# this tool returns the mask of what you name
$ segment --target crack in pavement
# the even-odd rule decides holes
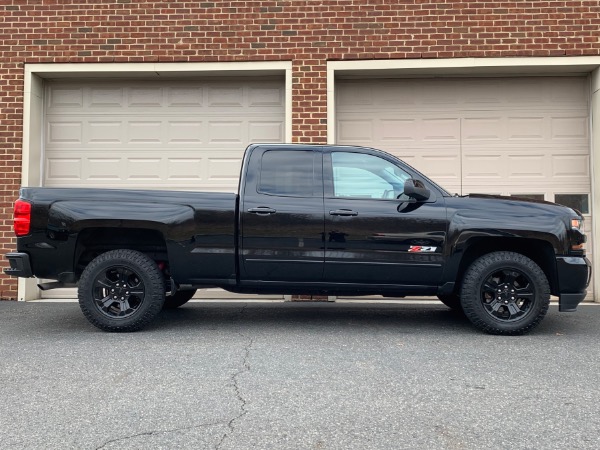
[[[123,441],[142,436],[150,436],[156,434],[162,434],[178,432],[215,425],[226,425],[229,431],[225,432],[221,438],[215,449],[218,450],[233,431],[235,427],[233,424],[247,413],[246,406],[247,402],[241,392],[238,382],[238,377],[243,374],[250,371],[249,357],[251,348],[254,342],[252,338],[247,338],[244,334],[240,333],[243,338],[248,339],[248,343],[244,347],[244,356],[241,368],[229,378],[234,389],[235,395],[240,404],[240,413],[227,422],[225,421],[217,421],[191,426],[165,430],[156,430],[138,433],[124,437],[108,440],[94,450],[100,450],[112,443]],[[248,306],[247,302],[239,311],[240,318]]]
[[[247,412],[246,407],[247,401],[242,395],[238,382],[238,377],[250,371],[250,366],[249,361],[250,351],[254,341],[252,338],[247,338],[244,334],[240,333],[241,336],[248,339],[248,343],[244,348],[244,356],[241,369],[232,375],[230,379],[234,389],[237,400],[240,402],[240,413],[231,419],[227,425],[229,430],[229,431],[224,434],[218,444],[216,445],[215,450],[219,450],[225,441],[234,430],[234,423],[248,413]],[[240,311],[240,317],[244,312],[248,305],[249,304],[245,304]]]
[[[199,428],[215,425],[225,424],[229,424],[221,420],[220,421],[212,422],[191,426],[165,430],[156,430],[138,433],[131,435],[119,438],[112,439],[105,442],[94,450],[102,449],[108,445],[112,443],[118,442],[131,439],[142,436],[150,436],[156,434],[162,434],[171,433],[189,430]]]

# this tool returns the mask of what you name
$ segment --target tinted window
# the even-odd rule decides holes
[[[372,155],[356,153],[334,152],[332,156],[334,197],[342,197],[388,199],[395,199],[403,193],[404,181],[411,176],[392,163],[382,158]]]
[[[310,151],[280,151],[274,150],[265,152],[262,157],[261,166],[260,179],[258,191],[262,193],[283,196],[303,196],[301,197],[313,196],[315,184],[314,175],[315,170],[314,159],[314,152]]]

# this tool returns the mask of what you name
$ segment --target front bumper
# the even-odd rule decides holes
[[[27,278],[33,276],[29,256],[27,253],[7,253],[5,256],[11,266],[3,271],[8,275],[16,277],[23,277]]]
[[[559,293],[559,311],[564,312],[571,312],[576,310],[578,305],[586,296],[591,274],[591,265],[588,259],[584,257],[563,256],[556,257],[558,277]]]

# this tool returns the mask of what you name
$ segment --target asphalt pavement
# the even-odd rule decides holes
[[[473,328],[465,318],[438,304],[192,302],[177,310],[166,311],[148,328],[138,333],[112,334],[97,330],[85,320],[76,303],[30,303],[0,302],[0,449],[147,449],[151,448],[244,449],[600,449],[600,338],[600,305],[582,305],[577,313],[559,313],[554,305],[545,320],[529,335],[518,337],[488,336]]]

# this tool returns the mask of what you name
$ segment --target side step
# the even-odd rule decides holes
[[[41,283],[37,284],[38,288],[43,291],[45,291],[58,288],[71,287],[76,287],[76,284],[72,283],[67,283],[59,281],[53,281],[51,282]]]

